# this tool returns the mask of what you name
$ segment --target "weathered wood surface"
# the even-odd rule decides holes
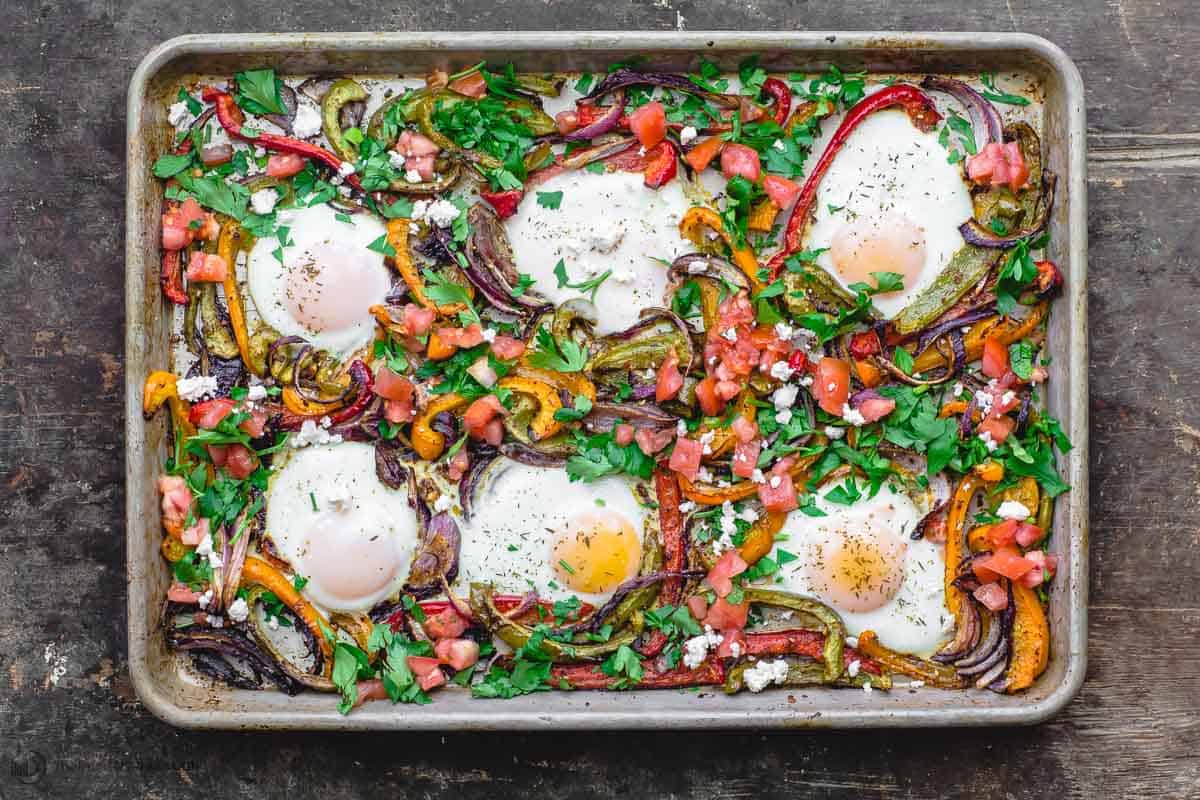
[[[0,42],[0,540],[0,797],[405,797],[616,796],[689,797],[1200,797],[1200,521],[1200,357],[1196,219],[1200,218],[1199,17],[1191,0],[998,0],[993,3],[747,0],[584,3],[544,0],[370,3],[366,2],[189,2],[4,2]],[[178,33],[208,31],[561,28],[687,28],[1028,30],[1061,43],[1082,70],[1089,95],[1092,414],[1092,562],[1091,655],[1086,687],[1063,715],[1035,729],[779,735],[631,735],[263,736],[178,732],[158,722],[135,701],[125,665],[121,402],[124,91],[135,64],[153,44]]]

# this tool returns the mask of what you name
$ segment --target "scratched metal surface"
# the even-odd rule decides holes
[[[1200,593],[1191,576],[1200,564],[1200,413],[1199,347],[1189,331],[1200,309],[1194,220],[1200,212],[1195,83],[1200,26],[1187,0],[1086,0],[1057,4],[1019,0],[985,5],[939,0],[902,4],[893,0],[610,3],[600,8],[575,2],[341,4],[256,2],[203,7],[157,1],[6,3],[0,66],[0,164],[0,432],[0,797],[175,796],[490,797],[532,792],[547,796],[758,797],[1197,797]],[[1037,728],[762,736],[685,734],[425,735],[216,734],[176,731],[158,722],[133,698],[126,662],[121,410],[123,93],[135,64],[155,42],[196,30],[605,28],[674,30],[681,18],[687,28],[1033,30],[1061,44],[1080,67],[1088,88],[1092,534],[1089,668],[1083,691],[1061,716]]]

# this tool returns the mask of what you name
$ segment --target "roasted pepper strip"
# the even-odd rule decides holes
[[[567,391],[576,396],[586,396],[590,400],[594,401],[596,397],[596,386],[582,372],[576,373],[566,373],[548,370],[528,365],[526,356],[522,356],[521,360],[513,368],[509,374],[515,376],[528,378],[549,384],[556,388]]]
[[[783,512],[768,512],[757,519],[746,532],[742,543],[738,549],[739,555],[749,564],[753,564],[769,553],[771,548],[774,544],[775,537],[785,522],[787,514]]]
[[[757,588],[744,589],[744,598],[750,602],[782,608],[812,617],[819,621],[825,629],[825,638],[821,657],[824,664],[824,672],[827,680],[832,681],[842,674],[844,668],[843,655],[845,628],[840,616],[831,608],[815,600],[786,592]]]
[[[784,630],[745,634],[745,642],[741,651],[743,656],[758,656],[804,655],[815,660],[823,660],[824,656],[825,634],[817,630],[803,629]],[[859,661],[861,670],[877,675],[882,673],[880,666],[851,647],[843,646],[843,665],[847,667],[855,661]]]
[[[748,230],[763,233],[769,232],[773,226],[780,209],[774,202],[767,197],[753,207],[749,216],[747,224]]]
[[[277,152],[294,154],[321,162],[337,174],[344,162],[333,153],[320,147],[295,138],[262,132],[249,137],[243,134],[244,115],[231,94],[207,86],[202,92],[203,101],[214,103],[218,120],[230,137]],[[361,192],[362,186],[357,175],[352,173],[345,178],[346,182]]]
[[[801,249],[804,229],[807,224],[820,182],[839,151],[855,128],[866,118],[877,111],[897,105],[903,106],[915,126],[923,131],[930,131],[941,118],[930,98],[914,85],[898,83],[867,96],[853,107],[845,116],[807,179],[788,220],[785,230],[784,246],[767,264],[771,280],[777,277],[786,259]]]
[[[701,206],[694,206],[687,211],[679,224],[681,235],[699,246],[703,247],[710,244],[704,229],[715,231],[726,243],[730,248],[733,262],[743,271],[755,292],[765,286],[758,276],[759,264],[753,251],[749,246],[736,247],[731,235],[725,228],[720,216],[713,209]]]
[[[718,487],[710,485],[694,483],[680,474],[678,477],[683,494],[687,499],[702,505],[720,505],[727,501],[736,502],[756,495],[758,485],[751,481],[741,481],[728,487]],[[798,459],[789,472],[794,482],[799,482],[817,456],[813,455]],[[824,443],[824,437],[813,440]]]
[[[682,571],[686,563],[685,520],[680,505],[682,501],[679,483],[675,473],[660,469],[655,471],[655,488],[658,505],[660,534],[662,539],[664,569],[673,572]],[[668,642],[666,635],[660,630],[653,630],[637,646],[638,653],[647,658],[653,658],[663,650]],[[668,578],[662,582],[659,594],[659,605],[674,605],[680,602],[683,589],[683,578]]]
[[[307,625],[322,651],[325,675],[328,677],[332,668],[332,646],[326,636],[331,630],[328,620],[294,588],[292,582],[279,571],[265,561],[253,556],[247,556],[242,571],[240,583],[244,588],[256,584],[261,585],[270,591]]]
[[[438,414],[444,411],[452,411],[466,404],[468,400],[454,392],[434,397],[412,424],[411,435],[413,446],[423,460],[433,461],[440,457],[446,446],[445,436],[432,428],[432,420]]]
[[[1012,643],[1013,651],[1007,673],[1007,692],[1013,693],[1029,687],[1047,667],[1050,645],[1048,620],[1036,592],[1018,582],[1012,582],[1012,595],[1015,606],[1015,613],[1012,631]]]
[[[178,396],[176,388],[177,378],[172,372],[156,371],[149,375],[144,385],[143,404],[143,414],[148,417],[155,413],[166,402],[169,406],[173,424],[177,433],[181,434],[185,439],[196,434],[195,426],[190,422],[188,404]]]
[[[657,665],[652,657],[642,661],[643,676],[636,684],[638,688],[683,688],[697,686],[722,684],[725,679],[725,668],[722,659],[710,658],[692,670],[675,670],[657,673]],[[564,680],[571,689],[585,690],[610,688],[619,680],[602,673],[597,665],[586,664],[556,665],[551,668],[549,683],[557,688]]]
[[[965,294],[978,284],[1002,256],[995,251],[967,244],[957,251],[931,284],[921,290],[893,320],[893,325],[897,333],[906,336],[922,329],[949,309]]]
[[[960,563],[965,555],[964,548],[964,532],[963,528],[973,497],[979,489],[981,482],[979,478],[972,474],[967,474],[959,482],[952,496],[947,514],[947,537],[944,556],[945,568],[944,574],[945,602],[947,608],[961,626],[963,618],[962,605],[965,599],[962,591],[954,584]]]
[[[348,103],[367,100],[369,96],[364,88],[351,79],[340,79],[330,86],[323,97],[321,103],[322,131],[334,152],[344,161],[355,162],[359,154],[357,148],[345,139],[339,119],[341,109]]]
[[[984,338],[994,338],[1006,346],[1028,337],[1037,329],[1048,312],[1049,304],[1044,301],[1032,307],[1027,317],[1023,320],[1016,320],[1005,317],[990,317],[975,323],[964,337],[964,345],[967,362],[979,360],[982,355]],[[932,346],[914,358],[914,373],[926,372],[945,364],[945,356]]]
[[[787,675],[780,685],[786,687],[798,687],[824,685],[853,686],[861,687],[869,683],[874,688],[888,690],[892,688],[890,676],[870,674],[861,672],[852,678],[848,676],[841,676],[832,680],[827,678],[821,664],[816,662],[789,663]],[[751,662],[742,662],[730,669],[724,683],[724,691],[728,694],[733,694],[744,688],[744,673],[755,666]]]
[[[183,276],[181,250],[165,250],[162,257],[160,282],[163,295],[172,303],[178,305],[187,305],[188,297],[183,285]]]
[[[531,378],[513,375],[509,375],[501,379],[497,385],[502,388],[533,397],[538,402],[538,410],[529,423],[530,435],[536,441],[547,439],[562,430],[562,424],[555,419],[555,413],[563,407],[557,389],[549,384]]]
[[[860,633],[857,638],[857,648],[864,654],[873,659],[888,670],[922,680],[928,685],[938,688],[955,689],[964,687],[965,683],[952,666],[940,664],[893,651],[879,643],[877,636],[873,631],[868,630]]]
[[[388,221],[386,228],[387,242],[394,252],[390,258],[393,265],[399,273],[407,286],[414,300],[421,306],[434,310],[443,315],[451,315],[466,309],[462,304],[438,305],[429,299],[425,291],[425,282],[412,259],[409,246],[410,220],[406,218],[395,218]]]
[[[792,95],[790,87],[780,79],[773,77],[769,77],[761,84],[761,92],[772,97],[774,101],[772,112],[773,119],[781,127],[785,125],[791,109]]]
[[[243,232],[240,223],[231,219],[222,226],[218,246],[218,254],[228,266],[223,286],[230,322],[241,359],[248,369],[261,377],[250,356],[249,337],[241,293],[238,286],[235,267],[237,252],[241,249]]]

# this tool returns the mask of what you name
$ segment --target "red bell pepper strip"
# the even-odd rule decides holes
[[[187,305],[188,298],[183,285],[181,250],[168,250],[163,252],[161,268],[161,288],[164,295],[171,303],[178,305]]]
[[[768,77],[761,86],[761,91],[775,100],[772,110],[774,121],[781,127],[785,124],[791,110],[792,94],[787,84],[777,78]]]
[[[356,360],[349,366],[348,370],[353,379],[359,384],[359,393],[354,402],[337,412],[329,415],[332,425],[340,424],[359,416],[374,399],[374,381],[372,371],[360,360]]]
[[[493,596],[493,601],[498,611],[503,614],[508,614],[522,605],[526,599],[523,595],[499,594]],[[450,605],[449,600],[428,600],[418,603],[423,612],[431,617],[446,610]],[[400,631],[403,627],[406,611],[402,608],[398,608],[383,620],[395,631]],[[539,600],[536,604],[548,616],[553,614],[554,601],[548,600]],[[582,603],[576,613],[577,618],[583,618],[590,614],[594,611],[594,606],[588,603]]]
[[[499,192],[485,191],[480,191],[480,197],[490,204],[496,212],[500,219],[506,219],[515,214],[517,208],[524,195],[524,189],[513,189]]]
[[[766,264],[772,280],[778,276],[786,259],[801,249],[801,240],[822,179],[838,152],[854,129],[866,118],[877,111],[899,105],[907,112],[913,124],[922,131],[931,131],[941,118],[930,98],[917,87],[907,84],[895,84],[865,97],[847,113],[806,181],[788,220],[785,233],[784,247]]]
[[[663,544],[664,556],[663,571],[680,572],[685,568],[686,547],[684,542],[685,530],[684,516],[680,508],[682,497],[678,481],[674,473],[668,470],[660,469],[655,471],[655,485],[659,511],[660,530]],[[675,605],[680,602],[683,588],[683,578],[668,578],[662,582],[659,595],[659,603],[663,605]],[[667,644],[667,638],[661,630],[653,630],[636,648],[644,657],[651,658],[658,655]]]
[[[645,154],[644,182],[647,187],[657,189],[669,182],[677,175],[678,152],[671,142],[664,140]]]
[[[825,637],[820,631],[801,629],[746,634],[741,654],[761,657],[789,655],[804,655],[819,661],[822,660]],[[861,670],[876,674],[881,674],[881,668],[877,663],[860,654],[852,648],[847,647],[843,649],[843,663],[847,667],[854,661],[859,661]]]
[[[712,657],[693,670],[683,670],[677,669],[665,672],[658,672],[653,659],[642,660],[643,676],[636,684],[638,688],[682,688],[694,686],[723,684],[725,677],[724,660]],[[556,665],[552,667],[548,682],[556,687],[564,680],[574,689],[608,689],[619,679],[603,674],[597,664],[575,664],[571,665]]]
[[[218,121],[231,137],[257,145],[276,152],[297,154],[305,158],[317,160],[324,164],[337,173],[344,162],[333,153],[320,147],[301,140],[285,136],[261,132],[252,137],[243,135],[244,114],[232,96],[213,87],[206,87],[202,93],[203,101],[214,103]],[[362,187],[359,177],[354,173],[346,177],[346,181],[356,189],[362,191]]]

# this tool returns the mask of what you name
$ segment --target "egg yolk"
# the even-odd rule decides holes
[[[329,598],[345,603],[345,607],[354,607],[360,599],[375,594],[390,583],[402,567],[401,559],[393,537],[386,530],[369,536],[351,528],[342,513],[326,512],[318,516],[305,539],[303,566],[311,583]]]
[[[293,259],[289,258],[286,294],[287,309],[292,318],[309,330],[315,332],[334,331],[352,327],[368,314],[368,308],[388,289],[385,279],[371,259],[347,252],[346,248],[325,240],[313,246]]]
[[[609,591],[636,574],[640,547],[639,539],[633,527],[625,517],[612,511],[598,511],[574,515],[569,519],[564,530],[560,532],[552,548],[552,562],[559,581],[574,591],[595,594]]]
[[[883,607],[899,590],[904,580],[904,559],[907,547],[905,542],[888,533],[863,535],[848,532],[840,536],[833,534],[821,549],[821,557],[816,567],[817,577],[815,582],[819,591],[834,606],[850,612],[867,612]]]
[[[902,276],[904,286],[912,286],[925,263],[926,247],[924,230],[902,214],[891,213],[877,219],[858,218],[840,227],[831,240],[830,255],[837,271],[847,284],[861,282],[874,286],[878,283],[870,275],[874,272],[894,272]]]

